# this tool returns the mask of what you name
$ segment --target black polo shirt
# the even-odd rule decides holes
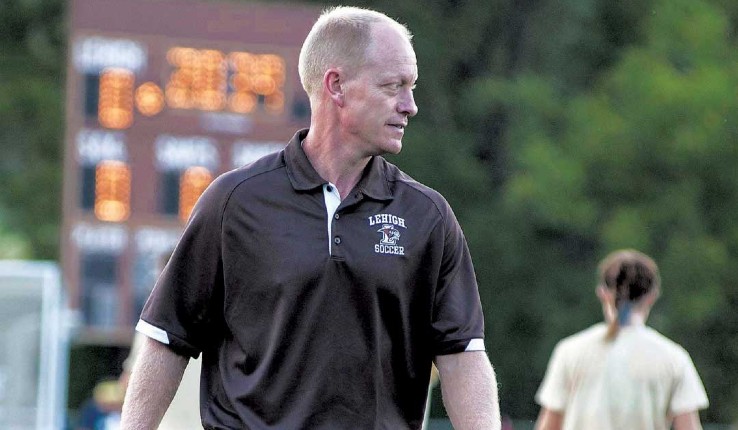
[[[137,329],[169,345],[175,352],[194,357],[203,352],[201,415],[205,429],[416,429],[421,427],[432,359],[437,355],[483,349],[483,317],[473,268],[466,241],[450,207],[440,194],[417,182],[381,157],[372,157],[355,189],[340,204],[330,220],[330,237],[326,193],[330,188],[309,163],[300,145],[307,131],[300,131],[284,150],[218,177],[200,198],[180,241],[144,309]]]

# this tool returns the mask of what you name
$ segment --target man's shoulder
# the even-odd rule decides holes
[[[451,211],[450,205],[440,192],[418,181],[403,171],[395,165],[384,159],[381,159],[385,165],[386,176],[388,181],[394,189],[395,193],[405,193],[415,199],[417,199],[415,203],[425,203],[434,207],[444,217],[448,215]]]
[[[218,176],[212,186],[221,192],[229,193],[241,185],[256,177],[274,172],[277,172],[285,167],[283,154],[282,150],[264,156],[250,163],[226,172]]]

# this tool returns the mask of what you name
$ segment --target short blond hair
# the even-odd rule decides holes
[[[393,25],[411,42],[412,36],[407,27],[382,13],[372,10],[355,7],[338,6],[325,10],[313,26],[304,42],[300,53],[298,66],[301,84],[311,98],[320,86],[325,72],[329,67],[362,67],[366,61],[366,51],[371,43],[371,29],[373,24],[384,22]]]

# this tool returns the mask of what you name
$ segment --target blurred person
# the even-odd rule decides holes
[[[422,426],[432,362],[438,367],[444,403],[455,429],[501,429],[495,375],[484,349],[483,315],[474,271],[465,238],[448,203],[439,193],[411,179],[381,155],[400,152],[407,121],[418,112],[413,95],[418,66],[407,28],[383,14],[361,8],[339,7],[326,11],[314,25],[300,52],[299,75],[311,102],[311,128],[299,131],[282,151],[220,176],[202,195],[171,258],[145,306],[136,329],[147,335],[131,378],[123,410],[123,429],[155,429],[175,392],[188,358],[202,354],[200,417],[205,428],[248,429],[418,429]]]
[[[505,415],[503,415],[502,420],[501,430],[514,430],[514,425],[512,420],[509,416]]]
[[[95,385],[91,398],[84,402],[81,408],[78,423],[75,430],[117,430],[120,428],[121,414],[121,410],[123,402],[123,391],[118,381],[113,379],[100,381]]]
[[[602,305],[605,323],[599,323],[563,340],[555,347],[543,381],[535,399],[542,406],[535,430],[623,430],[666,430],[672,427],[676,430],[692,430],[701,429],[698,410],[708,407],[708,400],[702,383],[687,351],[645,324],[650,311],[660,294],[660,277],[657,265],[649,256],[634,250],[619,250],[608,255],[599,265],[599,282],[595,292]]]

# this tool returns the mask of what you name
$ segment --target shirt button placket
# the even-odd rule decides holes
[[[340,225],[338,221],[341,217],[337,210],[333,215],[332,230],[333,235],[332,239],[332,249],[333,247],[332,256],[338,256],[343,255],[341,251],[340,246],[342,242],[342,238],[340,234]]]

